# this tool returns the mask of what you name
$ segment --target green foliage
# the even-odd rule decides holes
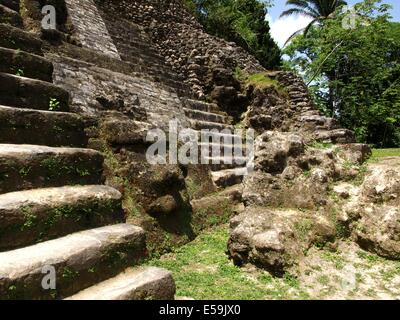
[[[188,177],[185,181],[187,189],[190,199],[195,199],[196,195],[197,195],[200,193],[201,189],[201,185],[200,185],[193,180],[192,178]]]
[[[234,42],[255,56],[265,68],[273,69],[279,66],[281,62],[281,51],[271,37],[269,24],[266,18],[268,8],[270,5],[270,1],[264,0],[186,0],[187,5],[208,33],[222,38],[228,41]]]
[[[302,240],[306,240],[312,230],[314,226],[314,222],[312,220],[308,219],[305,219],[301,220],[295,224],[295,228],[299,236]]]
[[[79,272],[74,270],[73,269],[69,267],[65,267],[63,271],[62,276],[65,280],[69,281],[73,281],[79,276]]]
[[[275,90],[283,96],[287,96],[287,91],[277,80],[273,79],[270,78],[266,73],[262,73],[248,74],[244,72],[239,68],[234,69],[234,77],[238,80],[242,82],[246,85],[251,85],[255,87],[265,88],[266,87],[271,87],[275,88]]]
[[[385,157],[400,157],[400,149],[398,148],[396,149],[373,149],[372,152],[371,160],[373,160]]]
[[[278,82],[277,81],[270,78],[269,77],[262,73],[257,73],[259,74],[254,74],[249,76],[247,79],[248,83],[263,87],[268,86],[273,86],[277,87],[278,86]]]
[[[355,131],[359,141],[380,147],[395,147],[400,145],[400,37],[400,23],[390,22],[389,5],[379,5],[380,0],[366,0],[355,7],[359,15],[356,28],[350,30],[343,28],[343,21],[346,13],[338,11],[334,17],[311,29],[307,38],[299,34],[286,49],[285,53],[289,55],[291,67],[303,75],[308,82],[319,106],[325,113],[338,119],[341,125]]]
[[[24,75],[24,70],[22,69],[18,69],[16,72],[16,76],[20,76],[23,77]]]
[[[30,173],[32,169],[31,167],[22,167],[19,171],[20,176],[24,178],[26,178]]]
[[[322,258],[326,261],[333,263],[336,269],[341,270],[345,267],[346,262],[344,258],[341,256],[339,252],[337,252],[323,251],[321,254]]]
[[[328,143],[318,142],[314,141],[316,142],[312,142],[309,147],[312,148],[322,150],[326,149],[330,149],[334,146],[333,145],[332,143]]]
[[[37,220],[38,220],[37,216],[32,213],[32,209],[30,207],[26,206],[21,208],[21,211],[24,216],[25,221],[22,227],[21,226],[21,231],[31,228],[37,224]]]
[[[60,102],[55,98],[50,98],[49,105],[49,111],[58,111],[60,108]]]

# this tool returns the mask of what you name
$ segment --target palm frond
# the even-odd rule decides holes
[[[307,36],[307,35],[310,30],[312,26],[320,20],[320,18],[316,19],[315,19],[310,22],[303,30],[304,30],[303,35],[306,36]]]
[[[310,6],[310,1],[306,0],[287,0],[286,5],[291,5],[296,7],[301,8],[311,13],[316,16],[320,15],[319,14],[319,13],[315,8],[315,6],[311,5]]]
[[[299,35],[304,32],[305,28],[303,28],[295,32],[285,41],[284,46],[284,47],[292,40]]]
[[[313,14],[303,9],[296,8],[292,8],[282,12],[283,13],[279,16],[282,17],[294,15],[300,15],[313,18],[316,18]]]
[[[311,16],[311,17],[315,18],[319,16],[323,17],[327,17],[331,15],[339,6],[345,5],[348,3],[344,0],[287,0],[285,5],[296,7],[285,11],[282,13],[281,17],[290,15],[295,14],[300,14],[305,15],[304,12],[307,12],[307,16]],[[299,12],[300,9],[302,13]]]

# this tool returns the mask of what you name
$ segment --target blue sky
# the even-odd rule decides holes
[[[280,14],[288,7],[285,6],[286,0],[273,0],[274,6],[269,9],[269,17],[271,28],[271,33],[274,38],[279,45],[282,46],[288,37],[296,31],[304,27],[308,24],[309,20],[307,18],[300,16],[295,16],[279,19]],[[383,0],[383,3],[391,4],[393,8],[391,12],[394,21],[400,21],[400,4],[399,0]],[[351,5],[362,1],[359,0],[347,0],[348,4]]]

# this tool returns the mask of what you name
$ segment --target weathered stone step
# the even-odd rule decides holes
[[[125,51],[128,56],[131,50],[133,51],[142,52],[151,51],[151,49],[147,43],[145,43],[140,39],[131,37],[133,38],[125,39],[127,38],[113,36],[114,43],[115,43],[117,48],[121,51],[121,49]]]
[[[174,280],[170,271],[153,267],[148,267],[146,268],[128,269],[123,273],[114,278],[105,281],[82,291],[66,299],[67,300],[173,300],[176,289]]]
[[[173,80],[173,79],[169,77],[165,77],[155,74],[154,73],[151,79],[154,81],[159,82],[175,90],[182,92],[189,93],[190,91],[189,87],[184,83],[181,81]],[[148,74],[151,75],[151,73]]]
[[[160,69],[154,68],[152,65],[151,67],[147,69],[150,75],[157,80],[161,82],[169,84],[171,87],[175,87],[182,88],[186,86],[187,86],[183,81],[176,73],[167,71],[160,71]]]
[[[222,156],[220,157],[204,157],[203,160],[204,161],[209,165],[212,171],[218,171],[237,168],[245,166],[247,162],[247,158],[245,157],[226,157]]]
[[[24,248],[6,252],[0,253],[0,298],[5,299],[58,299],[70,296],[95,284],[115,276],[136,262],[145,255],[145,235],[143,229],[129,224],[119,224],[80,232],[59,239],[48,241]],[[49,266],[55,269],[56,279],[56,290],[45,290],[42,286],[42,281],[45,275],[42,271],[50,275]]]
[[[10,48],[13,49],[20,50],[33,53],[38,55],[42,55],[41,46],[42,48],[42,41],[33,34],[11,26],[9,25],[0,23],[0,47]]]
[[[247,145],[239,143],[236,145],[230,144],[235,141],[230,141],[230,143],[223,144],[223,140],[221,143],[199,143],[199,147],[205,150],[209,150],[209,152],[210,156],[215,149],[217,153],[219,149],[222,156],[225,152],[225,148],[230,153],[234,153],[235,149],[239,150],[244,155],[247,149]]]
[[[68,148],[54,148],[45,146],[31,145],[20,145],[0,144],[0,194],[2,193],[46,187],[58,187],[66,185],[84,184],[100,184],[103,182],[102,175],[104,157],[98,152],[90,149]]]
[[[122,31],[121,35],[115,34],[111,35],[115,43],[119,44],[119,43],[131,45],[132,47],[141,49],[142,48],[154,51],[149,41],[145,41],[140,35],[140,31],[138,32],[134,32],[131,27],[126,30]],[[115,29],[118,26],[114,26]]]
[[[52,82],[53,66],[51,62],[44,58],[40,56],[32,54],[19,50],[9,49],[0,47],[0,72],[12,74],[16,75],[17,74],[29,78],[36,79],[49,82]]]
[[[198,100],[188,99],[186,101],[187,105],[187,108],[201,111],[205,112],[216,113],[220,112],[218,107],[216,104],[212,104]]]
[[[243,180],[244,176],[247,172],[247,168],[238,168],[236,169],[229,169],[220,171],[212,172],[212,178],[215,184],[219,187],[224,188],[235,185],[236,184],[240,184]]]
[[[19,12],[20,9],[19,0],[0,0],[0,5],[3,5],[17,12]]]
[[[45,111],[8,107],[0,105],[0,143],[5,144],[30,144],[52,146],[86,147],[88,139],[84,130],[84,123],[79,115],[70,113]]]
[[[301,116],[300,119],[301,122],[306,122],[313,123],[317,125],[323,125],[327,122],[327,118],[325,116],[317,115],[312,115],[308,116]]]
[[[202,131],[197,131],[198,135],[199,138],[202,143],[206,143],[208,141],[209,143],[216,144],[230,145],[235,144],[242,144],[244,140],[242,140],[242,137],[231,130],[225,130],[222,132],[206,130],[200,130]]]
[[[306,117],[319,117],[321,116],[320,112],[314,109],[310,109],[310,110],[302,112],[300,115],[301,118]],[[303,110],[305,109],[304,107]]]
[[[347,129],[337,129],[335,130],[324,130],[316,131],[315,134],[316,140],[325,143],[331,143],[346,144],[355,143],[356,141],[355,135],[354,132]]]
[[[197,130],[206,129],[211,130],[216,129],[221,131],[224,130],[230,130],[233,132],[234,129],[233,126],[228,125],[219,123],[203,121],[199,120],[189,119],[192,128]]]
[[[22,19],[20,15],[15,11],[1,4],[0,5],[0,23],[9,24],[16,27],[23,27]]]
[[[139,53],[135,52],[130,52],[126,54],[125,55],[121,53],[121,57],[123,60],[136,65],[139,65],[146,68],[146,70],[153,70],[154,72],[159,69],[159,72],[164,72],[168,71],[167,67],[162,60],[160,60],[153,58],[139,55]],[[165,75],[168,76],[168,74]]]
[[[47,82],[4,73],[0,73],[0,104],[21,108],[26,108],[42,110],[61,111],[69,111],[69,96],[68,92],[61,88]]]
[[[157,53],[147,46],[140,46],[140,42],[139,45],[138,47],[134,42],[126,43],[119,42],[118,44],[117,42],[117,47],[122,54],[123,55],[127,57],[128,61],[134,54],[138,58],[140,58],[146,61],[146,56],[149,60],[149,62],[154,62],[162,64],[164,61],[163,57],[161,56]]]
[[[121,205],[122,195],[116,190],[110,187],[98,185],[90,186],[76,186],[38,189],[7,193],[0,196],[0,251],[15,249],[63,236],[78,231],[123,222],[124,214]]]
[[[310,99],[305,97],[303,98],[299,97],[297,98],[292,98],[290,99],[291,103],[299,104],[300,103],[305,103],[309,102]]]
[[[187,117],[189,117],[193,119],[206,121],[210,122],[225,123],[226,119],[227,118],[223,116],[218,114],[212,113],[196,110],[184,108],[185,113]]]

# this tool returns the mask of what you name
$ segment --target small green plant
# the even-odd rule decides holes
[[[305,170],[303,173],[304,177],[308,178],[311,177],[311,170]]]
[[[22,69],[18,69],[15,74],[17,75],[15,76],[19,76],[23,77],[24,75],[24,70]]]
[[[50,296],[52,299],[56,299],[58,295],[57,290],[51,290],[50,292]]]
[[[195,182],[191,177],[187,178],[185,182],[187,187],[188,192],[191,199],[194,199],[196,196],[201,190],[201,186]]]
[[[330,278],[326,275],[322,275],[318,277],[317,280],[321,285],[325,286],[329,285],[330,280],[328,279]]]
[[[90,176],[90,173],[88,169],[84,169],[76,168],[76,173],[81,177],[85,177]]]
[[[20,169],[19,172],[20,176],[23,177],[27,177],[29,174],[31,170],[31,167],[24,167]]]
[[[71,280],[71,281],[75,279],[79,276],[79,272],[72,269],[68,267],[65,267],[63,271],[62,277],[67,280]]]
[[[288,273],[285,273],[283,278],[285,283],[290,287],[293,288],[299,288],[300,286],[299,280],[293,275]]]
[[[299,235],[301,239],[306,239],[309,234],[312,230],[314,226],[314,224],[312,220],[310,219],[303,219],[295,224],[295,228]]]
[[[50,98],[49,105],[49,111],[58,111],[60,108],[60,102],[55,98]]]
[[[344,258],[338,253],[328,252],[330,251],[325,251],[322,253],[322,257],[325,261],[333,263],[336,269],[338,270],[342,270],[344,267],[346,262]]]
[[[357,256],[361,259],[365,260],[370,263],[376,263],[382,260],[381,259],[379,256],[378,256],[374,254],[370,254],[364,251],[359,250],[358,252],[357,250]]]
[[[25,221],[22,227],[21,226],[21,231],[31,228],[37,224],[37,220],[38,220],[37,216],[33,214],[32,209],[29,207],[25,207],[21,208],[21,210],[22,214],[23,213]]]
[[[237,67],[236,67],[233,74],[235,78],[236,79],[240,81],[246,81],[247,78],[245,74],[242,70],[241,68]]]

